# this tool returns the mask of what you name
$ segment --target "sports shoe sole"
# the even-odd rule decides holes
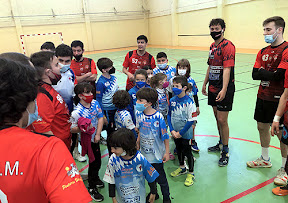
[[[272,189],[272,193],[275,195],[280,196],[284,196],[288,195],[288,190],[279,189],[281,188],[279,187]]]
[[[170,174],[172,177],[177,177],[181,175],[183,175],[187,173],[187,169],[184,173],[179,173],[178,175],[174,176],[173,176]]]
[[[255,166],[256,165],[251,166],[247,163],[246,163],[248,167],[253,168],[271,168],[272,167],[272,163],[271,165],[269,165]]]
[[[279,182],[275,177],[274,182],[274,184],[279,186],[283,186],[287,185],[287,181],[285,182],[284,180],[280,179],[279,178]]]

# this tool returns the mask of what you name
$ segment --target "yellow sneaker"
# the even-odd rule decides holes
[[[184,183],[185,186],[189,186],[193,185],[194,181],[193,180],[195,179],[194,174],[189,173],[188,172],[187,177]]]
[[[179,168],[172,172],[171,173],[170,175],[173,177],[174,177],[185,174],[187,173],[187,169],[185,168],[183,168],[183,169],[179,167]]]

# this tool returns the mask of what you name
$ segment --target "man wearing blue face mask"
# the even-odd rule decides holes
[[[157,59],[157,67],[153,69],[153,75],[156,75],[158,73],[165,73],[163,74],[167,75],[167,81],[170,81],[176,74],[176,68],[169,65],[168,64],[168,59],[166,53],[162,52],[159,52],[156,57]],[[170,89],[172,89],[173,88],[168,88],[169,94],[169,100],[172,96],[172,93]]]
[[[285,26],[285,22],[283,18],[278,16],[274,16],[267,19],[263,22],[265,42],[272,44],[260,50],[257,56],[252,75],[253,80],[261,80],[258,91],[254,119],[256,120],[259,133],[262,150],[261,156],[255,160],[247,162],[247,166],[253,168],[266,167],[272,167],[272,164],[269,155],[270,134],[269,130],[275,114],[279,101],[280,97],[284,90],[284,81],[286,69],[288,65],[288,43],[284,41],[283,34]],[[275,185],[286,185],[288,177],[284,169],[287,158],[287,147],[284,143],[280,142],[281,153],[282,157],[282,164],[274,181]],[[282,128],[277,134],[279,140],[281,140]],[[281,124],[283,123],[283,119],[280,120],[278,116],[275,121]]]

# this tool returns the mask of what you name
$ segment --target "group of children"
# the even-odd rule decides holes
[[[178,155],[180,167],[169,175],[173,177],[188,173],[184,185],[189,186],[193,185],[194,175],[194,158],[191,150],[199,151],[194,136],[197,116],[200,112],[197,94],[198,90],[194,80],[190,77],[190,62],[186,59],[181,59],[175,68],[169,65],[167,55],[161,51],[157,56],[157,67],[152,69],[149,65],[135,71],[134,78],[134,87],[127,91],[119,90],[112,61],[108,58],[100,58],[97,62],[97,67],[102,73],[94,87],[88,82],[78,82],[74,89],[74,93],[64,99],[67,104],[71,102],[72,95],[74,99],[74,108],[69,108],[71,115],[71,133],[81,133],[82,156],[87,154],[89,158],[88,180],[89,186],[88,192],[95,201],[103,201],[104,197],[99,192],[97,188],[103,188],[104,184],[99,177],[99,171],[101,167],[101,155],[99,142],[101,136],[101,132],[104,128],[107,132],[107,146],[110,157],[103,181],[109,182],[109,195],[114,202],[152,202],[160,197],[157,192],[156,182],[160,185],[163,198],[163,202],[171,202],[170,197],[169,187],[164,168],[164,163],[175,157],[170,153],[169,144],[169,135],[167,130],[168,126],[176,146],[174,153]],[[61,74],[62,78],[69,69],[69,64],[61,64]],[[146,197],[144,179],[149,182],[150,192]],[[66,92],[62,93],[60,88],[59,93],[63,98]],[[88,135],[88,141],[92,143],[87,145],[87,139],[83,134]],[[93,88],[96,88],[96,95],[93,94]],[[59,86],[59,82],[56,82],[55,87]],[[184,163],[186,158],[188,166]],[[67,77],[73,78],[73,74]],[[117,191],[117,199],[114,192]]]

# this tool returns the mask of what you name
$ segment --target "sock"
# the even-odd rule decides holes
[[[229,148],[228,145],[223,145],[223,152],[228,153],[229,152]]]
[[[287,162],[287,156],[286,158],[282,157],[282,166],[280,167],[285,168],[286,160]]]
[[[264,160],[268,161],[269,159],[269,148],[262,147],[262,156]]]

